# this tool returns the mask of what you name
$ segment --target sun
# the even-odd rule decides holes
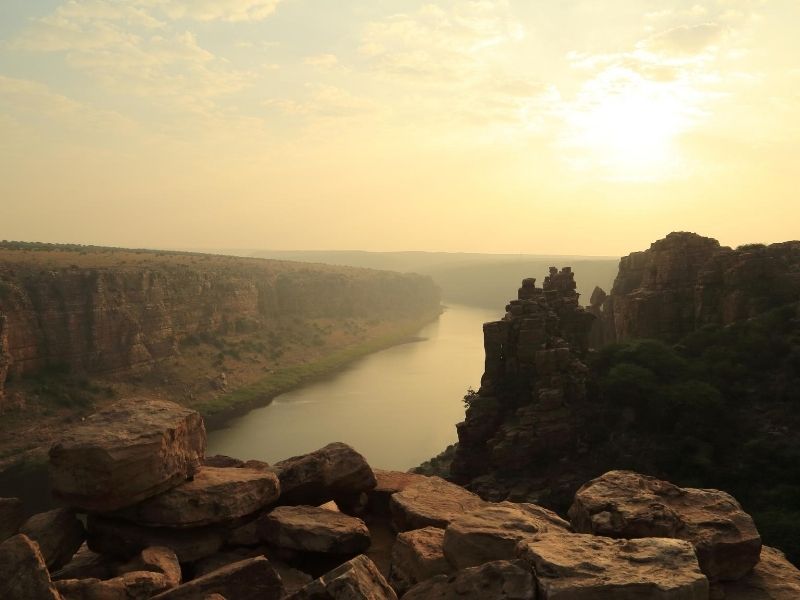
[[[674,172],[680,162],[680,154],[676,140],[691,124],[691,109],[679,89],[667,84],[629,77],[624,80],[590,86],[583,91],[579,101],[566,114],[569,151],[578,153],[572,160],[583,167],[600,170],[609,178],[624,180],[647,180],[667,177]]]

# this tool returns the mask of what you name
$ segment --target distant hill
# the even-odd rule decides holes
[[[308,251],[277,251],[263,250],[252,255],[262,258],[340,265],[416,273],[429,275],[441,289],[443,301],[490,308],[502,307],[507,299],[508,291],[518,285],[523,278],[532,277],[542,280],[551,266],[572,266],[576,274],[578,290],[586,304],[595,285],[610,290],[620,262],[617,258],[558,255],[494,254],[427,252]]]

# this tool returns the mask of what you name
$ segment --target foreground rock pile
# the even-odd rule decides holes
[[[373,470],[354,449],[339,442],[271,466],[259,461],[244,462],[226,457],[205,457],[205,425],[196,413],[169,402],[139,399],[121,403],[90,418],[51,449],[53,491],[66,507],[24,519],[23,507],[14,499],[0,499],[0,597],[4,600],[314,600],[504,600],[629,600],[787,600],[800,598],[800,573],[776,550],[764,548],[751,519],[731,496],[714,490],[685,489],[631,472],[613,471],[584,485],[576,496],[567,521],[537,504],[485,501],[461,487],[437,477]]]

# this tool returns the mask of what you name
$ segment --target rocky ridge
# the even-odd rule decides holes
[[[260,462],[204,456],[203,421],[177,404],[158,403],[159,419],[153,419],[140,398],[113,407],[64,435],[67,440],[82,440],[85,461],[79,504],[32,518],[20,527],[14,501],[4,500],[3,538],[0,542],[0,596],[5,600],[313,600],[467,599],[472,600],[620,600],[639,598],[687,600],[788,600],[800,594],[800,573],[773,549],[763,548],[749,517],[730,496],[711,490],[686,490],[632,473],[613,472],[582,487],[570,512],[571,523],[538,505],[488,502],[457,485],[435,477],[372,470],[360,454],[340,442],[272,467]],[[167,456],[186,456],[188,449],[197,461],[180,461],[177,467],[136,477],[129,464],[149,465]],[[55,445],[51,467],[55,480],[75,469]],[[107,492],[107,481],[118,481],[128,473],[128,504]],[[308,474],[307,499],[340,498],[320,505],[302,505],[300,473]],[[135,444],[145,426],[159,443]],[[723,535],[709,532],[719,523],[731,524]],[[186,435],[171,435],[179,424]]]

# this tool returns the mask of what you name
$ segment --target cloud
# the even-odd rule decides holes
[[[274,13],[281,0],[135,0],[141,5],[157,9],[171,19],[185,19],[201,21],[222,21],[233,22],[256,21],[264,20]]]
[[[301,99],[272,99],[265,102],[265,107],[277,109],[286,114],[296,116],[320,118],[324,119],[349,118],[373,113],[378,110],[378,105],[370,99],[356,95],[346,90],[335,86],[319,84],[307,84],[305,88],[305,93]]]
[[[639,44],[639,47],[656,53],[682,56],[699,54],[721,40],[725,33],[726,29],[716,23],[708,22],[700,24],[679,26],[650,37]]]
[[[310,66],[324,68],[331,68],[337,66],[339,63],[338,58],[333,54],[321,54],[319,55],[309,56],[304,61],[305,64]]]

